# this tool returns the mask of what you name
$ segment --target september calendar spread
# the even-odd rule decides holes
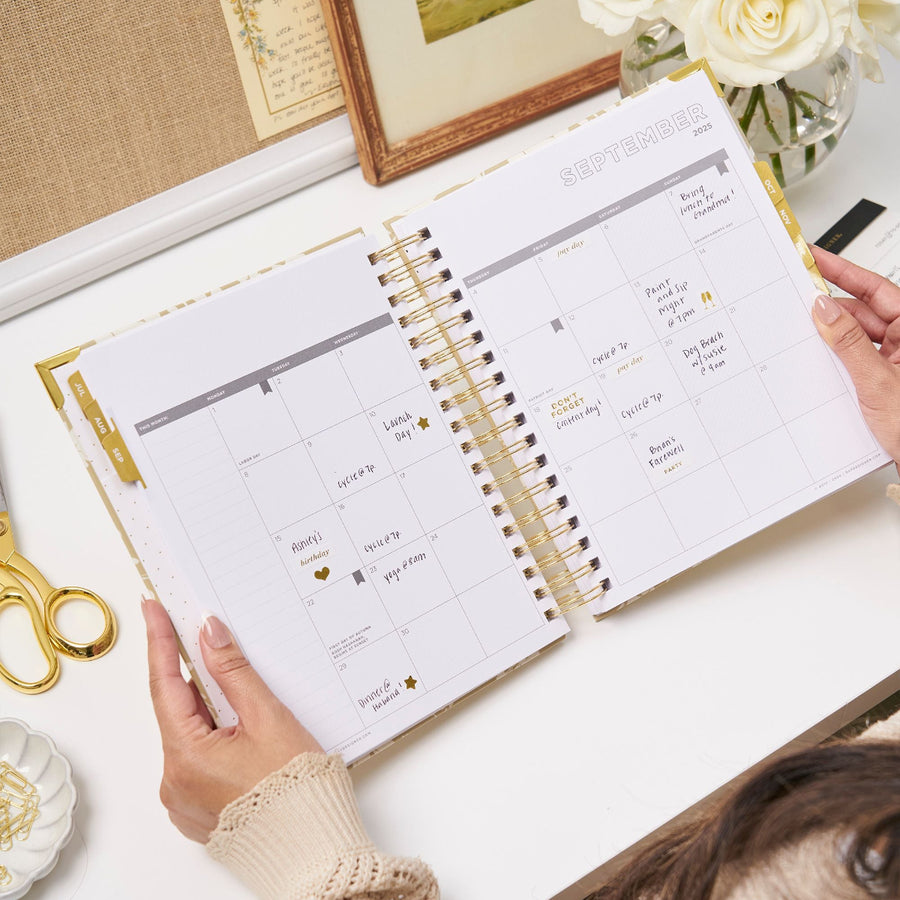
[[[251,661],[326,748],[356,760],[565,636],[565,612],[585,604],[600,617],[692,565],[887,462],[862,420],[849,379],[815,332],[808,310],[818,289],[811,257],[775,184],[754,167],[744,140],[703,68],[653,88],[388,226],[388,237],[351,237],[130,330],[45,363],[71,429],[86,455],[151,588],[169,609],[199,680],[223,722],[232,714],[203,669],[195,634],[204,614],[213,612],[229,624]]]

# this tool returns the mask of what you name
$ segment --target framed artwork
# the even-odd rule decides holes
[[[322,0],[363,175],[375,185],[425,165],[514,126],[613,85],[618,81],[618,52],[625,38],[612,39],[581,20],[576,0],[391,0]]]

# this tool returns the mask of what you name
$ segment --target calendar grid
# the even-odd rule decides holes
[[[212,592],[221,599],[224,618],[235,632],[253,635],[254,617],[274,591],[276,608],[287,602],[319,678],[332,685],[326,692],[345,712],[328,720],[327,703],[309,711],[331,743],[352,741],[375,723],[460,677],[471,677],[497,653],[512,652],[515,644],[547,627],[533,602],[515,614],[505,628],[506,599],[493,613],[491,603],[512,588],[528,597],[519,569],[449,431],[448,424],[390,317],[378,316],[281,360],[142,420],[136,427]],[[391,672],[382,685],[366,693],[363,685],[389,659]],[[449,465],[456,475],[450,494],[439,491]],[[446,639],[450,655],[433,652],[438,633]],[[268,647],[272,655],[289,651],[287,643]],[[378,360],[378,379],[362,378]]]

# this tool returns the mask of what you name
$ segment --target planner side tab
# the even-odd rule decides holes
[[[84,380],[80,371],[76,371],[68,379],[69,385],[78,401],[82,412],[90,424],[98,441],[110,460],[119,478],[124,482],[139,482],[143,485],[143,479],[121,434],[115,427],[114,422],[105,416],[98,401],[93,397]]]
[[[453,274],[444,267],[440,249],[428,245],[433,236],[425,227],[369,255],[369,263],[386,267],[377,277],[382,286],[397,284],[387,298],[391,306],[405,309],[398,319],[400,326],[417,330],[407,341],[412,350],[420,352],[419,366],[435,373],[429,383],[432,390],[441,393],[440,409],[451,416],[450,431],[464,436],[459,445],[463,453],[477,455],[469,465],[474,475],[488,478],[479,484],[484,496],[499,495],[490,508],[504,537],[518,539],[511,550],[515,558],[531,557],[531,562],[521,568],[526,580],[539,578],[544,582],[532,588],[532,594],[549,621],[601,597],[610,587],[587,537],[581,534],[578,518],[570,511],[568,498],[560,492],[557,476],[547,470],[547,458],[537,450],[535,435],[529,430],[527,420],[492,353],[480,346],[485,338],[474,324],[471,311],[462,307],[463,293],[452,286]]]
[[[121,434],[116,428],[114,422],[105,416],[98,401],[94,398],[80,372],[76,370],[68,377],[67,382],[85,418],[89,423],[96,438],[111,462],[119,478],[124,482],[139,482],[143,485],[143,479]],[[65,400],[54,373],[54,369],[75,361],[81,353],[80,346],[64,352],[34,365],[56,409],[62,412]]]
[[[763,161],[755,161],[754,167],[785,228],[804,264],[812,280],[821,291],[828,293],[827,285],[819,272],[808,246],[802,235],[799,224],[784,195],[783,191],[769,165]]]

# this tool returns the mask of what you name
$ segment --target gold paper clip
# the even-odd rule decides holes
[[[35,794],[36,790],[30,782],[10,765],[6,761],[0,764],[0,784],[7,792],[11,792],[20,796],[25,797]]]
[[[4,761],[0,766],[0,850],[7,851],[11,849],[13,837],[25,841],[30,834],[31,828],[39,813],[38,808],[39,800],[36,788],[20,773]]]

